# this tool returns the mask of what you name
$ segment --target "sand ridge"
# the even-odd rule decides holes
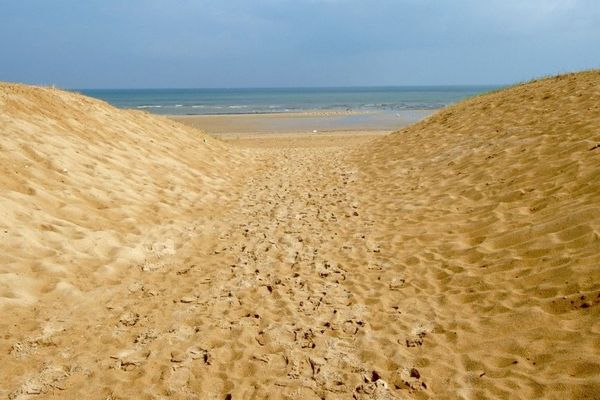
[[[600,140],[600,73],[596,71],[543,80],[466,101],[401,131],[377,141],[354,153],[356,168],[361,171],[355,191],[365,203],[375,205],[365,210],[378,225],[376,237],[386,245],[381,250],[395,263],[394,271],[407,281],[399,307],[416,309],[424,322],[435,328],[413,352],[433,393],[440,397],[489,398],[594,398],[600,396],[600,346],[599,337],[600,269],[600,154],[596,147]]]
[[[2,178],[5,230],[21,232],[4,243],[3,282],[0,395],[15,399],[46,398],[118,398],[233,399],[245,398],[346,399],[598,398],[600,393],[599,269],[600,144],[600,72],[589,72],[535,82],[464,102],[390,136],[370,134],[280,137],[230,138],[227,145],[179,124],[142,113],[118,111],[101,102],[53,90],[3,86],[0,97],[3,156],[9,155]],[[10,167],[20,159],[34,172],[23,179]],[[97,174],[76,169],[95,157]],[[22,149],[39,135],[37,157]],[[63,153],[76,161],[63,168]],[[81,127],[70,119],[78,109]],[[62,207],[51,207],[64,198]]]

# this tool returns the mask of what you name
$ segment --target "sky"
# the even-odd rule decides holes
[[[0,0],[0,80],[51,85],[67,88],[164,88],[253,87],[376,86],[483,84],[511,84],[546,75],[600,67],[600,0],[115,0]]]

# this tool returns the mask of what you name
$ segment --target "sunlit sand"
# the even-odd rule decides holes
[[[270,133],[246,131],[215,138],[176,121],[142,112],[118,110],[100,101],[53,89],[0,84],[0,312],[0,396],[12,399],[75,398],[129,399],[272,398],[309,399],[600,398],[600,86],[600,72],[595,71],[546,79],[467,100],[389,135],[386,130]],[[206,131],[218,129],[206,122]]]

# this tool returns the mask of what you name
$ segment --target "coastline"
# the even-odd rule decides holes
[[[103,100],[116,107],[126,109],[146,110],[154,114],[167,115],[203,115],[271,113],[301,113],[338,114],[372,112],[402,112],[410,110],[432,110],[439,109],[496,88],[495,86],[475,86],[352,87],[322,88],[260,88],[182,89],[78,89],[77,92]]]
[[[188,115],[165,115],[170,119],[201,130],[212,135],[221,136],[256,134],[282,134],[299,133],[312,134],[316,133],[369,132],[374,133],[391,132],[412,124],[438,111],[439,110],[406,110],[399,112],[383,112],[350,110],[346,111],[313,111],[286,113],[240,114]]]

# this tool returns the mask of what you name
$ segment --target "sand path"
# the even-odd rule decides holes
[[[462,257],[445,248],[462,240],[427,233],[426,217],[412,219],[410,210],[420,199],[411,197],[410,181],[393,183],[407,192],[381,186],[386,193],[379,204],[373,182],[367,182],[343,136],[324,142],[265,139],[260,147],[245,142],[247,163],[244,174],[226,197],[214,203],[214,212],[194,216],[174,237],[153,243],[154,255],[141,264],[118,270],[106,281],[82,277],[79,285],[91,289],[75,304],[64,299],[46,299],[20,316],[22,332],[30,332],[13,346],[4,370],[9,372],[9,398],[147,398],[216,399],[239,398],[356,399],[430,398],[545,397],[550,389],[560,398],[563,388],[579,387],[581,398],[596,390],[571,374],[594,375],[593,354],[572,361],[572,348],[594,348],[593,313],[580,320],[553,322],[556,317],[535,307],[521,307],[531,296],[511,287],[509,273],[483,275],[445,259]],[[401,197],[391,203],[408,207],[405,215],[386,216],[386,202],[394,192]],[[351,139],[351,144],[374,140],[371,135]],[[444,220],[435,221],[435,232],[443,232]],[[570,366],[564,370],[558,366],[566,360]]]
[[[46,302],[27,320],[47,320],[41,328],[32,324],[29,335],[11,347],[15,389],[10,398],[27,398],[31,396],[89,396],[99,394],[114,398],[165,395],[183,399],[201,393],[200,398],[252,397],[263,398],[273,393],[294,398],[330,398],[332,394],[387,397],[389,385],[380,378],[382,368],[389,369],[389,355],[378,351],[373,324],[385,324],[393,315],[378,322],[371,320],[370,307],[383,312],[373,281],[380,264],[378,244],[368,241],[369,225],[360,219],[361,205],[345,189],[355,174],[345,160],[344,151],[337,147],[319,148],[271,148],[253,151],[255,159],[237,196],[221,205],[222,214],[203,217],[188,226],[189,238],[176,253],[167,243],[158,244],[155,257],[113,276],[110,290],[93,290],[75,306]],[[406,369],[406,380],[418,381]]]

